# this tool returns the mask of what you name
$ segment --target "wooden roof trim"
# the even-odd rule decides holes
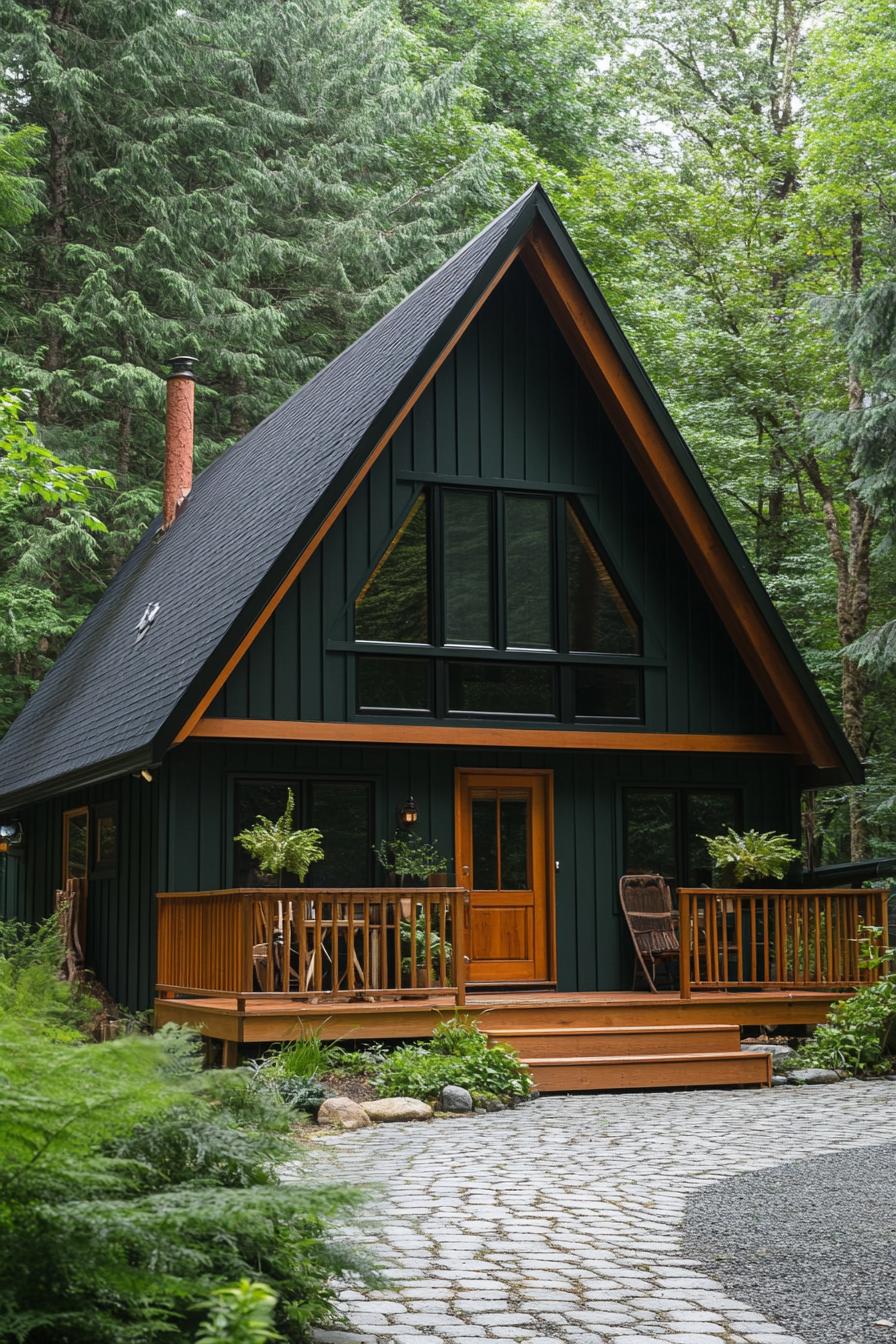
[[[365,458],[355,475],[342,492],[278,586],[175,736],[172,745],[176,745],[189,737],[226,681],[296,580],[390,441],[501,280],[520,254],[522,245],[518,244],[511,251],[470,309]]]
[[[547,229],[537,221],[527,237],[521,258],[621,438],[646,485],[673,532],[761,691],[787,734],[797,740],[812,763],[820,768],[840,765],[839,757],[723,542],[563,256]]]
[[[793,746],[783,735],[665,733],[605,730],[574,730],[521,727],[467,726],[439,723],[390,723],[305,721],[206,717],[192,728],[190,738],[210,740],[296,741],[371,744],[519,747],[542,750],[562,749],[616,751],[649,751],[706,753],[793,755]]]

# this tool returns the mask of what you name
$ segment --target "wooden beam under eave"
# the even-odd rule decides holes
[[[537,226],[528,234],[521,259],[626,447],[640,475],[673,532],[761,691],[788,737],[800,743],[800,752],[819,768],[837,767],[839,759],[723,542],[557,246],[544,227]]]
[[[697,753],[795,755],[793,746],[785,737],[776,735],[663,733],[643,731],[588,730],[450,725],[446,724],[333,722],[205,717],[194,726],[190,737],[209,740],[298,741],[367,745],[372,744],[525,748],[543,751],[557,750],[646,751]]]

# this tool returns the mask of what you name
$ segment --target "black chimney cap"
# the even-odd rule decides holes
[[[195,357],[183,355],[179,355],[169,359],[170,371],[167,378],[178,377],[195,380],[195,375],[193,368],[197,361]]]

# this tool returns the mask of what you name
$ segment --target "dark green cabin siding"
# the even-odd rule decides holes
[[[373,748],[275,744],[194,742],[170,756],[163,783],[161,813],[162,848],[161,889],[194,890],[227,886],[232,879],[232,783],[241,776],[367,778],[375,785],[375,838],[393,833],[398,806],[412,793],[419,807],[419,831],[454,856],[454,772],[456,767],[549,768],[554,771],[558,982],[561,990],[622,989],[630,984],[630,950],[619,916],[616,889],[622,867],[621,790],[626,785],[734,787],[743,791],[744,825],[799,833],[799,790],[794,769],[777,758],[557,751],[460,751],[444,748]]]
[[[158,888],[158,784],[127,776],[32,804],[15,812],[23,824],[24,844],[21,855],[0,857],[0,915],[35,922],[52,913],[54,894],[62,882],[62,813],[75,808],[113,802],[118,804],[119,841],[117,870],[113,877],[88,877],[86,962],[116,1001],[140,1009],[150,1004],[154,982],[155,892]]]
[[[344,721],[355,717],[350,655],[326,647],[352,638],[352,601],[404,516],[422,477],[478,479],[485,483],[524,482],[572,488],[643,619],[645,657],[659,665],[646,667],[646,729],[657,731],[715,733],[776,731],[774,721],[728,636],[524,270],[514,266],[460,341],[305,569],[219,694],[209,713],[228,717]]]

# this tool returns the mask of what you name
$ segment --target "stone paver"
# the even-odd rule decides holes
[[[721,1286],[681,1253],[678,1231],[688,1193],[726,1177],[836,1150],[896,1141],[896,1085],[884,1080],[822,1088],[610,1094],[544,1099],[518,1110],[458,1121],[392,1125],[322,1139],[315,1146],[316,1172],[371,1188],[370,1204],[347,1234],[371,1250],[384,1268],[385,1284],[379,1291],[347,1285],[341,1303],[348,1323],[317,1334],[320,1344],[446,1344],[456,1340],[510,1340],[522,1344],[655,1344],[805,1344],[775,1322],[773,1302],[765,1314],[727,1295]],[[308,1179],[298,1168],[286,1168],[285,1179]]]

